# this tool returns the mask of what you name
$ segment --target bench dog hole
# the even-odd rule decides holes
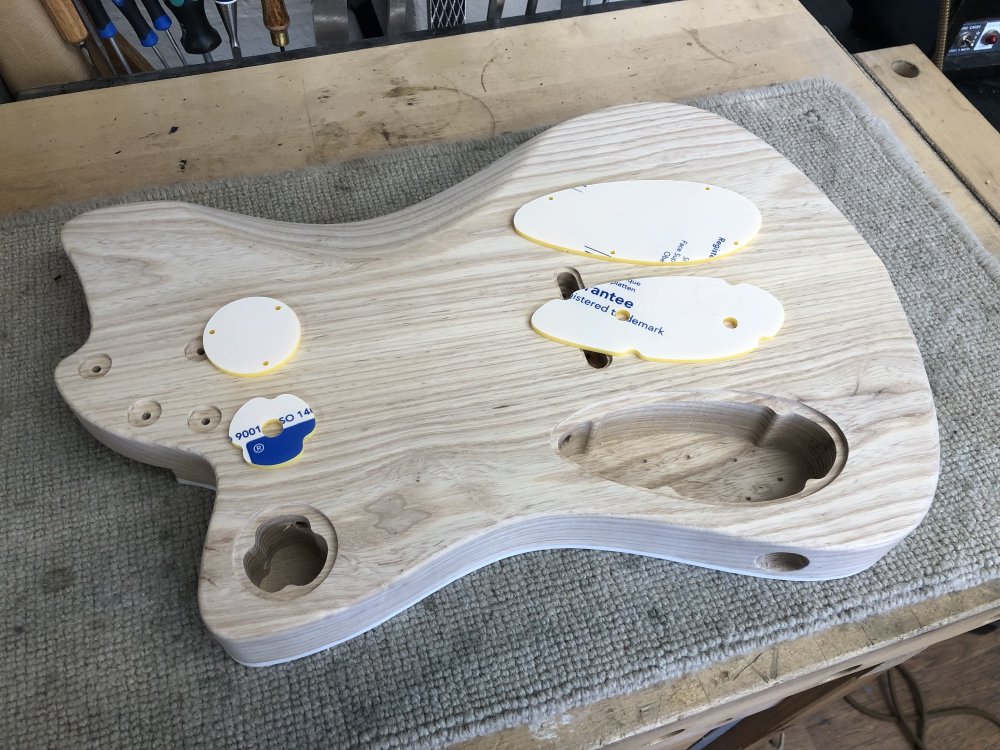
[[[325,568],[329,551],[326,540],[312,530],[309,520],[303,516],[287,515],[271,519],[260,526],[256,533],[254,546],[244,555],[244,569],[251,582],[263,591],[270,593],[278,592],[288,586],[306,586],[315,580]]]

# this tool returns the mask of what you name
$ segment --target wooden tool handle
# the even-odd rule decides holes
[[[286,31],[289,27],[290,20],[283,0],[262,0],[262,5],[263,21],[266,28],[271,31]]]
[[[88,36],[88,32],[71,0],[40,0],[61,38],[69,44],[78,45],[84,42]]]

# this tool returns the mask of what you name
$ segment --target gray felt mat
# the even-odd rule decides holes
[[[0,464],[3,468],[0,593],[0,745],[23,747],[406,747],[438,745],[645,685],[751,649],[1000,577],[1000,386],[997,375],[1000,284],[996,266],[906,160],[888,134],[853,100],[827,82],[807,82],[700,102],[773,143],[823,188],[883,257],[898,288],[923,353],[939,409],[943,467],[937,499],[924,525],[873,569],[845,581],[797,583],[752,579],[624,554],[578,551],[540,552],[502,561],[454,583],[384,625],[346,644],[293,663],[254,671],[237,665],[211,640],[198,617],[196,590],[201,544],[212,505],[211,492],[176,484],[169,473],[124,459],[99,444],[78,425],[55,392],[52,368],[85,341],[89,319],[78,282],[59,245],[59,226],[82,207],[24,215],[0,222],[0,333],[4,379],[0,402]],[[464,144],[417,149],[361,163],[333,165],[285,175],[146,191],[127,200],[178,199],[299,223],[364,219],[415,202],[484,167],[527,137],[523,134]]]

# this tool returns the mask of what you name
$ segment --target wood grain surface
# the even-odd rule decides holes
[[[57,386],[94,435],[123,454],[172,469],[182,478],[219,487],[203,560],[200,603],[208,627],[238,660],[255,665],[293,658],[356,635],[472,569],[523,550],[565,546],[620,549],[758,575],[811,580],[851,574],[872,564],[920,522],[933,496],[939,465],[932,397],[915,343],[882,263],[824,195],[777,152],[738,126],[700,110],[663,103],[609,109],[555,127],[478,175],[428,201],[381,219],[328,227],[284,224],[174,203],[135,204],[88,213],[67,224],[63,241],[84,285],[92,316],[92,337],[57,369]],[[737,361],[668,366],[625,357],[596,370],[577,351],[535,336],[526,323],[533,309],[559,294],[557,278],[571,264],[589,285],[627,277],[620,266],[535,246],[512,232],[511,219],[518,206],[542,194],[581,183],[635,178],[696,180],[736,190],[758,204],[765,222],[753,245],[727,259],[697,267],[697,273],[765,287],[783,302],[787,322],[777,338]],[[224,375],[198,356],[198,337],[212,312],[235,298],[258,294],[282,299],[298,313],[304,329],[300,352],[275,374],[245,380]],[[318,429],[295,466],[267,472],[248,466],[219,429],[246,400],[295,393],[315,408]],[[262,591],[263,568],[284,558],[299,586]],[[774,468],[792,464],[812,476],[782,496]],[[679,494],[671,485],[703,474],[720,492]],[[661,464],[694,461],[689,475],[675,465],[652,477],[635,460]],[[318,562],[313,581],[298,581],[296,570]],[[219,419],[201,430],[201,415],[215,409]],[[658,436],[688,434],[690,446]]]
[[[1000,154],[1000,134],[925,56],[913,47],[869,51],[857,58],[899,108],[996,219],[1000,221],[1000,165],[994,155]],[[961,122],[961,128],[951,126],[957,121]]]

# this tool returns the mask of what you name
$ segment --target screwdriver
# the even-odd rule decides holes
[[[145,7],[155,29],[164,32],[180,61],[184,65],[188,64],[180,48],[171,31],[172,22],[163,9],[157,0],[142,0]]]
[[[156,47],[159,40],[158,35],[149,27],[134,0],[112,0],[113,4],[120,10],[135,32],[142,46],[150,49],[156,56],[164,68],[169,67],[162,55]]]
[[[70,0],[41,0],[43,6],[61,37],[66,43],[78,48],[88,66],[96,68],[86,51],[86,46],[85,42],[89,34],[87,29],[83,23],[82,19]]]
[[[207,63],[213,61],[210,52],[218,47],[222,42],[221,36],[210,24],[205,14],[203,0],[167,0],[167,7],[177,19],[182,31],[181,44],[188,53],[195,54],[201,54]]]
[[[283,0],[262,0],[263,23],[270,32],[272,44],[284,52],[289,40],[288,30],[289,26],[289,17]]]
[[[242,60],[242,53],[238,38],[236,4],[237,0],[215,0],[216,6],[229,37],[233,59],[238,60]]]
[[[101,41],[92,19],[82,4],[81,0],[71,0],[73,6],[88,32],[88,37],[83,43],[99,71],[104,75],[114,75],[115,71],[108,54],[107,50]]]
[[[81,0],[97,28],[97,34],[102,39],[107,40],[126,74],[132,74],[133,70],[127,62],[114,38],[117,33],[117,29],[108,16],[100,0]]]

